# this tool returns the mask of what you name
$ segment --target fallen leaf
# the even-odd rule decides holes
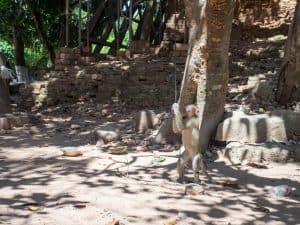
[[[185,195],[190,195],[194,196],[197,195],[201,195],[205,193],[206,189],[203,187],[199,185],[186,185],[185,188]]]
[[[176,219],[172,218],[169,218],[163,221],[165,222],[162,224],[167,225],[175,225],[176,223]]]
[[[251,162],[247,163],[246,165],[254,168],[263,169],[267,169],[267,166],[258,164]]]
[[[74,208],[83,209],[81,208],[86,208],[86,205],[84,204],[77,204],[73,205]]]
[[[229,181],[226,181],[222,182],[218,182],[218,184],[223,186],[224,187],[229,187],[235,189],[241,189],[238,183]]]
[[[43,207],[41,207],[43,206],[37,203],[27,203],[23,205],[29,210],[35,212],[42,210]]]
[[[114,220],[114,219],[106,223],[106,225],[120,225],[122,224],[118,221],[120,220]]]
[[[270,210],[269,209],[258,204],[256,204],[255,209],[262,212],[266,213],[270,213]]]

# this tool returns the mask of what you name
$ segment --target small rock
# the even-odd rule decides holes
[[[196,184],[189,184],[185,186],[184,194],[186,195],[190,195],[194,196],[196,195],[200,195],[204,194],[206,190],[203,186]]]
[[[119,140],[120,138],[120,131],[116,128],[108,126],[104,126],[100,128],[99,128],[94,131],[94,135],[98,146],[100,146],[106,143]]]
[[[77,124],[73,124],[69,127],[73,130],[80,129],[81,126]]]
[[[102,109],[101,112],[102,116],[107,116],[109,114],[109,110],[107,109]]]
[[[149,110],[143,110],[139,112],[138,113],[136,117],[135,126],[136,133],[137,132],[142,133],[148,130],[148,129],[152,129],[154,128],[153,121],[155,117],[155,113],[153,111]]]
[[[29,134],[33,135],[40,134],[40,130],[35,126],[33,126],[29,128]]]

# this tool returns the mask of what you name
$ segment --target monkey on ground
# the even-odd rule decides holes
[[[192,161],[192,166],[194,178],[194,182],[197,183],[199,182],[199,175],[200,169],[204,173],[208,180],[211,181],[211,179],[206,170],[206,167],[203,158],[203,153],[200,147],[200,134],[199,125],[198,108],[194,105],[187,105],[183,114],[180,112],[178,103],[174,103],[172,107],[173,112],[175,117],[175,123],[178,130],[182,135],[182,144],[180,148],[180,153],[179,158],[177,164],[177,168],[179,175],[179,181],[182,181],[184,178],[184,168],[186,164],[190,161]]]

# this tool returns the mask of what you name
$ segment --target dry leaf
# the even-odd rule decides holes
[[[164,225],[175,225],[177,221],[175,221],[177,220],[173,218],[169,218],[165,220],[164,221]]]
[[[185,189],[185,195],[191,195],[195,196],[196,195],[200,195],[204,194],[206,190],[202,186],[196,185],[198,186],[186,186]]]
[[[263,169],[267,169],[267,166],[263,165],[261,165],[251,162],[247,163],[246,165],[254,168]]]
[[[235,189],[241,189],[238,183],[229,181],[225,181],[223,182],[219,182],[216,184],[222,185],[224,187],[229,187]]]
[[[26,206],[27,209],[31,211],[36,212],[42,210],[42,206],[36,203],[28,203],[23,205]]]
[[[255,208],[256,210],[266,213],[270,213],[270,210],[269,209],[258,204],[257,204]]]
[[[120,220],[114,220],[114,219],[106,223],[106,225],[120,225],[122,224],[118,221]]]
[[[85,208],[86,208],[86,205],[84,204],[76,204],[72,207],[80,209]]]

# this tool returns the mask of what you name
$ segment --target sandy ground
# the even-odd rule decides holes
[[[204,190],[199,193],[185,194],[186,185],[176,182],[177,176],[175,168],[177,151],[172,150],[166,151],[162,148],[156,151],[138,152],[131,147],[128,155],[112,155],[89,144],[90,131],[93,125],[84,127],[78,130],[69,129],[70,123],[65,115],[64,119],[45,117],[44,122],[37,126],[29,126],[12,130],[8,132],[0,132],[0,224],[41,225],[65,225],[69,224],[88,225],[106,224],[110,219],[117,219],[123,224],[139,225],[148,224],[163,224],[166,218],[176,218],[179,225],[200,224],[273,224],[300,224],[300,195],[295,191],[293,195],[289,197],[276,198],[269,195],[269,190],[276,185],[287,184],[295,188],[300,188],[300,163],[277,164],[273,163],[266,164],[267,169],[258,169],[243,165],[234,166],[225,164],[221,162],[212,162],[208,164],[209,172],[214,179],[215,183],[210,184],[204,181],[200,187]],[[83,153],[81,157],[71,158],[62,156],[62,146],[79,146]],[[236,181],[241,189],[221,186],[221,181]],[[164,156],[166,161],[155,164],[151,164],[153,157],[158,155]],[[33,203],[43,206],[37,211],[28,211],[28,205]],[[88,121],[87,117],[78,119]],[[131,120],[120,120],[127,122]]]

